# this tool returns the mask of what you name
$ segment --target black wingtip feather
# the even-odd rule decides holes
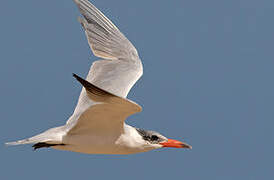
[[[77,74],[73,73],[73,77],[77,79],[76,80],[80,82],[81,84],[86,83],[87,83],[89,82],[85,80],[79,76]]]
[[[77,74],[73,73],[73,77],[77,79],[76,80],[80,82],[86,89],[88,85],[89,86],[90,83],[79,76]]]
[[[113,94],[102,89],[92,84],[86,80],[73,73],[73,77],[75,77],[77,81],[79,81],[86,90],[95,95],[104,96],[116,96],[114,95]]]
[[[76,77],[80,77],[78,76],[74,73],[72,73],[73,77],[78,78]]]
[[[32,146],[34,151],[40,148],[48,148],[54,146],[58,146],[59,145],[63,146],[66,144],[51,144],[43,142],[39,142],[41,143],[37,143]]]

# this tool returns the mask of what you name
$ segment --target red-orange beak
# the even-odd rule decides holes
[[[192,149],[192,146],[191,146],[187,144],[176,140],[170,139],[167,140],[167,141],[159,143],[160,144],[164,147],[168,147],[179,148],[185,148]]]

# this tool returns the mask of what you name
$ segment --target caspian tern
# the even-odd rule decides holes
[[[192,148],[188,144],[175,140],[167,138],[157,132],[144,130],[127,125],[124,121],[130,116],[141,111],[143,108],[136,103],[126,98],[127,94],[138,79],[142,76],[143,72],[142,63],[135,48],[131,43],[108,18],[87,0],[74,0],[80,11],[83,16],[79,20],[85,32],[91,49],[94,55],[103,59],[94,62],[91,67],[86,80],[83,79],[75,74],[72,75],[80,82],[83,87],[75,110],[64,126],[53,128],[33,137],[13,142],[5,143],[9,145],[32,144],[35,151],[37,148],[51,147],[55,149],[91,154],[129,154],[143,152],[163,147],[186,148]]]

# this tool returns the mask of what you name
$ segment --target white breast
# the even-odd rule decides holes
[[[81,135],[65,136],[63,142],[68,145],[62,146],[56,146],[52,148],[62,150],[66,150],[75,152],[79,152],[89,154],[129,154],[143,152],[158,148],[150,146],[146,141],[145,142],[142,138],[135,129],[135,128],[128,125],[124,124],[124,133],[119,135],[111,134],[113,135],[107,134],[103,134],[98,136],[98,134],[94,134],[90,133],[91,134]]]

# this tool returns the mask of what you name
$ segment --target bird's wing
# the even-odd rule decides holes
[[[130,42],[119,30],[109,19],[92,4],[87,0],[74,0],[84,18],[80,18],[79,20],[85,30],[88,40],[90,46],[95,56],[101,57],[102,58],[115,60],[119,59],[123,59],[127,61],[131,61],[138,60],[138,54],[134,46]]]
[[[92,84],[78,76],[74,74],[74,76],[83,86],[86,92],[87,96],[90,100],[91,105],[83,109],[82,113],[77,114],[71,117],[77,119],[67,126],[70,126],[68,133],[69,135],[76,134],[81,134],[85,133],[86,134],[90,132],[98,134],[108,132],[108,133],[113,132],[118,133],[122,131],[123,124],[125,119],[129,116],[138,112],[142,110],[141,106],[125,98],[119,97],[96,86]]]
[[[84,18],[79,19],[85,31],[89,44],[94,55],[106,59],[94,62],[89,72],[87,79],[90,82],[101,88],[114,94],[122,97],[126,97],[131,88],[142,75],[143,71],[141,60],[140,60],[136,49],[126,37],[120,32],[118,28],[93,5],[87,0],[74,0]]]
[[[74,0],[84,18],[80,18],[80,21],[85,31],[91,49],[96,56],[103,58],[103,60],[95,61],[91,67],[86,80],[100,89],[113,95],[112,100],[117,99],[126,98],[127,95],[131,88],[141,76],[143,72],[142,64],[137,52],[133,45],[130,42],[109,19],[102,14],[98,9],[87,0]],[[67,124],[70,128],[72,123],[75,127],[78,122],[82,122],[82,119],[86,119],[90,118],[90,123],[99,123],[100,119],[113,119],[117,116],[124,116],[117,118],[125,120],[125,114],[128,115],[128,113],[123,113],[124,109],[116,108],[122,105],[124,105],[124,103],[98,103],[95,99],[91,98],[87,91],[83,88],[79,98],[78,103],[72,116],[67,122]],[[125,111],[129,112],[128,108],[132,106],[125,107]],[[124,102],[131,102],[128,100],[124,99]],[[129,106],[131,103],[127,103]]]

